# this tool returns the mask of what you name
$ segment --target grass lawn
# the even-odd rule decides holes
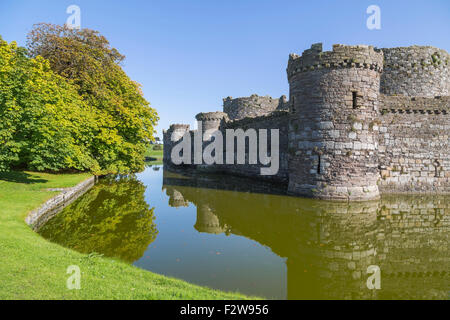
[[[163,158],[163,150],[153,150],[153,149],[155,145],[150,145],[145,154],[145,157],[150,157],[155,158],[158,160],[146,162],[148,163],[147,164],[153,165],[162,164]],[[162,148],[162,145],[161,146]]]
[[[47,188],[72,187],[90,176],[86,174],[70,174],[58,175],[26,172],[0,173],[0,299],[244,299],[248,297],[237,293],[226,293],[190,284],[186,282],[145,271],[122,262],[97,256],[81,254],[47,241],[34,232],[24,221],[28,212],[37,207],[57,193],[46,191]],[[81,290],[67,290],[66,283],[69,276],[66,272],[69,265],[78,265],[81,270]]]

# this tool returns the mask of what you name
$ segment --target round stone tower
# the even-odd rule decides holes
[[[291,117],[289,131],[289,185],[288,190],[291,194],[302,195],[323,199],[336,200],[367,200],[380,198],[377,184],[378,176],[378,109],[380,85],[380,75],[383,65],[383,53],[370,46],[360,45],[356,46],[334,45],[331,52],[322,52],[322,44],[315,44],[300,56],[291,54],[287,70],[290,89],[290,107]]]
[[[201,126],[203,134],[208,130],[219,130],[220,127],[223,122],[228,120],[228,117],[226,113],[217,111],[217,112],[200,113],[196,115],[196,119],[197,121],[201,121]]]
[[[269,96],[259,96],[254,94],[249,97],[242,97],[233,99],[232,97],[228,97],[223,100],[223,110],[228,116],[231,120],[239,120],[245,118],[252,118],[267,115],[277,110],[284,110],[288,108],[288,103],[285,96],[281,96],[278,100]]]
[[[180,141],[186,132],[189,132],[190,128],[190,125],[182,124],[172,124],[167,131],[163,131],[163,142],[164,146],[163,155],[163,162],[167,164],[171,163],[171,155],[172,147],[179,141]]]
[[[384,68],[381,78],[381,93],[389,95],[402,95],[414,97],[425,97],[446,96],[450,95],[450,55],[444,50],[429,46],[412,46],[408,47],[387,48],[381,49],[384,54]]]

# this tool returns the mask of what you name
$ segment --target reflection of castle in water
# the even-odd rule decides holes
[[[450,231],[450,197],[386,197],[379,201],[360,203],[334,203],[263,193],[236,192],[245,190],[252,191],[253,184],[246,183],[241,179],[232,182],[227,178],[227,186],[220,177],[192,178],[164,171],[164,188],[169,196],[171,206],[184,205],[190,202],[197,206],[197,220],[195,227],[198,231],[216,234],[226,232],[251,238],[268,247],[279,256],[286,258],[288,299],[316,298],[347,299],[437,299],[447,299],[450,288],[450,252],[448,244]],[[381,290],[369,290],[366,285],[367,267],[375,264],[381,268]],[[271,188],[260,184],[257,191]]]

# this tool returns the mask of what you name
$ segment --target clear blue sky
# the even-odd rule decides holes
[[[192,125],[197,112],[221,110],[223,97],[230,96],[236,97],[257,94],[278,97],[289,92],[285,71],[289,53],[293,52],[300,53],[313,43],[324,42],[324,50],[330,50],[333,43],[352,44],[368,44],[380,47],[419,45],[431,45],[445,49],[450,52],[450,0],[409,1],[351,0],[332,1],[236,0],[200,0],[122,1],[84,0],[0,0],[0,35],[7,41],[15,40],[21,45],[25,45],[26,36],[34,23],[45,22],[64,24],[68,16],[66,9],[71,3],[81,7],[81,26],[99,31],[108,38],[113,46],[126,56],[124,67],[132,79],[141,83],[146,97],[157,110],[161,118],[158,128],[158,134],[171,123],[188,123]],[[381,8],[381,30],[367,30],[366,25],[366,8],[373,3]]]

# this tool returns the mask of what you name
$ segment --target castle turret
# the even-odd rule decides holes
[[[242,97],[233,99],[232,97],[228,97],[223,100],[223,110],[228,116],[231,120],[239,120],[245,118],[253,118],[270,114],[276,110],[284,110],[288,108],[288,103],[285,96],[281,96],[279,99],[273,98],[269,96],[259,96],[254,94],[249,97]]]
[[[163,143],[164,147],[163,154],[163,162],[165,163],[169,163],[171,158],[171,154],[172,148],[177,142],[181,140],[184,135],[190,130],[190,125],[182,124],[172,124],[167,131],[163,131]]]
[[[413,97],[425,97],[446,96],[450,96],[450,55],[444,50],[429,46],[412,46],[408,47],[386,48],[381,49],[384,54],[384,68],[381,78],[381,93],[388,95],[403,95]]]
[[[290,56],[287,72],[290,88],[290,96],[291,116],[289,132],[289,193],[333,200],[364,200],[375,199],[379,197],[377,182],[379,176],[378,169],[378,125],[378,103],[380,84],[380,75],[383,65],[383,53],[370,46],[361,45],[355,46],[334,45],[331,52],[322,52],[322,44],[315,44],[301,56],[295,55]]]
[[[217,111],[217,112],[200,113],[196,115],[196,119],[197,121],[201,121],[201,126],[203,134],[204,133],[208,130],[219,130],[220,127],[223,122],[228,120],[228,117],[226,113]]]

